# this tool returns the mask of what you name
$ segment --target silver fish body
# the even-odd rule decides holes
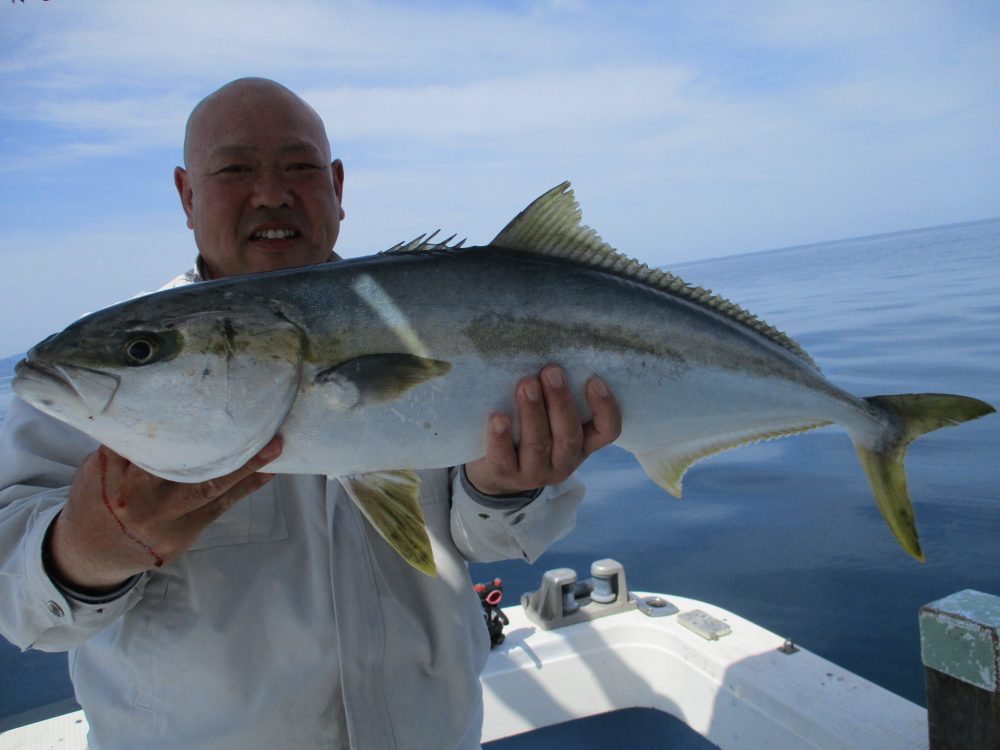
[[[990,413],[993,407],[967,397],[926,395],[860,399],[832,385],[794,341],[734,305],[618,254],[581,223],[575,202],[565,183],[539,198],[486,247],[458,248],[415,242],[366,258],[192,285],[139,298],[93,314],[37,346],[19,367],[13,387],[22,398],[78,427],[155,474],[180,481],[204,480],[237,469],[280,430],[285,451],[267,470],[351,477],[345,485],[373,519],[413,488],[364,495],[373,483],[356,479],[390,470],[454,466],[476,459],[485,452],[485,425],[491,411],[512,413],[515,382],[553,361],[565,368],[582,414],[588,415],[581,387],[594,374],[604,379],[620,401],[624,424],[617,444],[635,454],[650,477],[679,496],[683,472],[700,458],[746,443],[838,423],[849,431],[889,525],[911,555],[921,556],[902,467],[906,444],[923,432]],[[405,556],[411,542],[392,538],[417,533],[410,527],[381,531]]]
[[[776,344],[747,332],[721,315],[703,311],[694,304],[588,268],[555,264],[503,249],[473,248],[453,253],[429,253],[340,264],[298,275],[319,283],[322,276],[336,277],[338,300],[299,316],[308,340],[324,340],[323,332],[338,331],[345,361],[401,352],[448,364],[448,371],[389,401],[364,399],[364,375],[319,383],[329,362],[304,363],[299,391],[282,426],[287,451],[274,465],[279,472],[314,472],[320,466],[333,475],[367,472],[398,465],[415,468],[455,465],[480,457],[484,451],[484,426],[491,411],[513,412],[513,384],[550,362],[560,363],[568,373],[582,413],[587,414],[581,387],[591,375],[601,375],[620,399],[624,426],[617,444],[639,456],[671,444],[684,452],[722,440],[743,442],[744,436],[788,432],[829,422],[850,423],[873,437],[881,432],[880,416],[860,400],[830,385],[815,368]],[[376,358],[372,367],[393,366]]]

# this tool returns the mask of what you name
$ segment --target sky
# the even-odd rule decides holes
[[[87,312],[158,287],[191,265],[196,253],[173,186],[172,169],[180,163],[184,123],[194,104],[228,80],[248,75],[271,77],[298,92],[324,116],[335,154],[345,161],[345,220],[337,250],[344,257],[363,256],[437,228],[484,245],[529,201],[566,178],[572,181],[587,224],[620,250],[653,266],[1000,216],[1000,5],[994,1],[791,0],[672,2],[561,0],[542,2],[321,2],[317,0],[24,1],[0,3],[0,358],[23,350]]]

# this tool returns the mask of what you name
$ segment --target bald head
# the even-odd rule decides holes
[[[186,127],[184,147],[185,167],[175,169],[175,182],[206,271],[214,278],[300,266],[330,260],[344,214],[341,207],[344,173],[340,160],[331,161],[331,150],[324,124],[314,109],[286,87],[264,78],[245,78],[230,82],[201,101],[192,111]]]
[[[294,109],[305,122],[309,122],[316,131],[319,141],[325,146],[324,159],[330,160],[331,149],[322,119],[310,105],[288,88],[270,79],[255,77],[246,77],[229,82],[204,98],[194,107],[187,121],[184,142],[184,163],[189,167],[195,151],[202,147],[204,121],[212,122],[221,113],[234,113],[240,116],[252,116],[254,111],[263,108],[284,107]]]

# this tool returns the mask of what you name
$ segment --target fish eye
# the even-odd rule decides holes
[[[153,337],[143,335],[141,336],[136,336],[128,340],[124,346],[123,351],[126,363],[132,366],[140,366],[148,364],[156,358],[158,351],[158,343]]]

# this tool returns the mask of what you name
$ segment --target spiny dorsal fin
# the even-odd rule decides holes
[[[794,340],[742,308],[704,288],[690,285],[671,273],[652,268],[626,256],[604,242],[594,230],[581,223],[582,213],[567,180],[542,195],[521,212],[491,241],[490,246],[536,253],[595,267],[607,272],[665,291],[723,315],[762,335],[792,352],[814,367],[816,363]]]
[[[454,234],[442,241],[437,243],[431,242],[441,230],[436,230],[429,235],[421,235],[407,243],[399,243],[378,254],[397,254],[436,251],[440,251],[455,250],[461,248],[466,241],[466,238],[452,245],[448,244],[455,238],[456,234]]]

